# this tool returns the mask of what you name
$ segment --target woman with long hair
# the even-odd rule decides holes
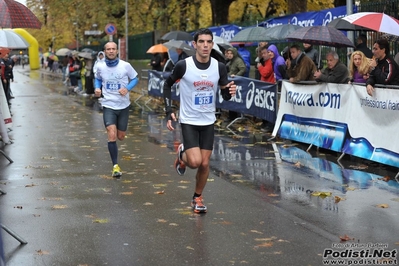
[[[369,60],[362,51],[355,51],[351,54],[349,68],[350,75],[350,79],[349,83],[366,83],[367,80],[369,75]]]

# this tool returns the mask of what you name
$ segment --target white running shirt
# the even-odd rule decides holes
[[[209,125],[215,123],[216,94],[218,90],[218,85],[220,77],[218,64],[217,60],[211,57],[211,61],[210,65],[207,69],[203,70],[197,68],[194,62],[193,57],[185,58],[186,62],[186,71],[179,83],[180,101],[180,115],[179,119],[180,123],[195,125]]]
[[[126,109],[131,103],[129,97],[129,93],[123,96],[117,91],[121,88],[125,88],[129,84],[130,80],[134,79],[138,74],[134,68],[127,61],[119,60],[118,64],[114,67],[108,67],[105,62],[98,65],[97,69],[96,78],[101,79],[102,81],[102,92],[104,97],[102,101],[102,106],[116,110]]]

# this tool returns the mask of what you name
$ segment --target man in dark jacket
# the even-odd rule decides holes
[[[312,44],[307,43],[303,43],[304,51],[304,52],[308,57],[312,59],[312,60],[316,66],[316,68],[321,69],[323,68],[323,66],[319,66],[319,54],[318,50],[315,49]]]
[[[320,70],[314,73],[314,78],[315,76],[316,81],[332,83],[348,83],[349,79],[348,75],[350,74],[346,65],[339,61],[339,57],[337,53],[335,51],[331,51],[326,54],[327,67],[320,71]]]
[[[366,83],[367,93],[372,96],[374,89],[375,84],[392,85],[399,85],[399,67],[390,55],[389,42],[385,39],[379,39],[374,43],[373,48],[373,54],[376,60],[370,60],[369,66],[371,71],[368,79]]]
[[[360,51],[364,53],[366,57],[371,58],[373,57],[373,53],[367,46],[367,38],[365,34],[362,34],[358,36],[357,41],[356,50]]]
[[[296,43],[290,47],[290,53],[291,57],[286,60],[287,70],[287,74],[290,82],[294,83],[304,81],[314,81],[314,74],[317,69],[313,61],[301,51],[300,47]]]

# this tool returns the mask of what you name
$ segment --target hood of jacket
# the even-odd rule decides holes
[[[238,53],[237,49],[233,47],[231,47],[226,50],[228,51],[232,51],[233,55],[233,59],[237,57]]]
[[[100,51],[97,56],[97,60],[100,61],[104,61],[105,59],[105,53],[102,51]],[[101,60],[100,57],[98,56],[103,55],[103,57]]]
[[[274,56],[272,60],[274,63],[280,55],[278,51],[278,48],[274,45],[273,44],[271,45],[266,49],[268,50],[272,52],[273,52]]]

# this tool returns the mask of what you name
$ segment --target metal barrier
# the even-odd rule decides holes
[[[137,102],[143,97],[148,96],[148,88],[141,88],[139,92],[138,90],[138,93],[142,94],[134,100],[135,104],[142,108],[144,107]],[[142,69],[140,75],[140,79],[147,80],[148,82],[148,70],[150,69]],[[152,111],[153,109],[147,105],[153,99],[150,97],[145,101],[144,106],[148,108],[148,109]]]

